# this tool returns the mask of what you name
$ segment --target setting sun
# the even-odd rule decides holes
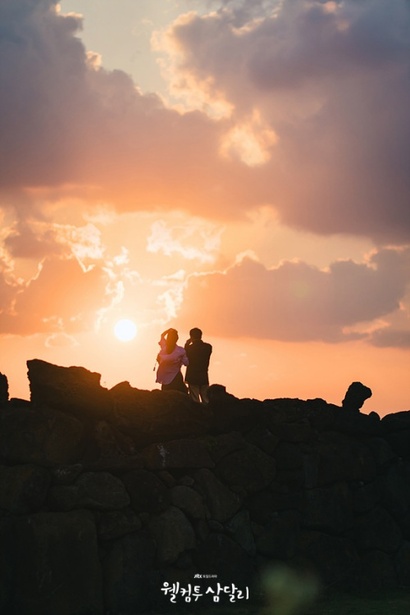
[[[132,320],[126,319],[121,319],[115,324],[114,329],[114,333],[118,340],[126,342],[132,340],[136,336],[137,330],[136,324]]]

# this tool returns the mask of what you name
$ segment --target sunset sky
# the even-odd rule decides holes
[[[160,332],[173,325],[184,343],[192,326],[203,328],[204,339],[213,345],[210,379],[238,397],[273,398],[281,397],[320,398],[340,405],[349,384],[358,379],[374,391],[363,411],[391,412],[410,409],[410,1],[399,0],[61,0],[0,0],[0,371],[8,376],[10,396],[29,398],[26,361],[37,357],[61,366],[80,365],[102,374],[101,383],[108,388],[125,379],[137,388],[156,389],[154,367]],[[130,319],[138,329],[132,341],[119,341],[113,329],[120,319]]]

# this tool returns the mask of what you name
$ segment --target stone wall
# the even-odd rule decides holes
[[[317,574],[324,586],[359,588],[410,586],[410,412],[391,414],[381,420],[375,412],[368,415],[331,405],[322,400],[277,399],[261,401],[236,398],[215,386],[208,408],[194,403],[178,392],[141,391],[124,382],[109,390],[100,386],[100,376],[79,367],[65,368],[34,360],[28,362],[31,402],[4,398],[0,410],[0,615],[134,615],[168,607],[161,588],[164,583],[196,584],[195,575],[211,575],[216,582],[249,586],[253,594],[262,571],[274,560]]]

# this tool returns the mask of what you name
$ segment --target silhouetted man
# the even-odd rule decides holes
[[[212,348],[211,344],[202,341],[202,331],[198,328],[194,328],[190,330],[190,337],[185,344],[185,348],[189,363],[186,370],[185,381],[188,385],[189,393],[193,401],[207,404],[209,400],[207,394],[209,383],[208,371],[210,358],[212,352]]]

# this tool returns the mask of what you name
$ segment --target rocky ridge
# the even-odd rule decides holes
[[[381,418],[375,413],[363,414],[359,411],[370,390],[356,382],[339,407],[321,400],[277,399],[263,400],[235,398],[218,385],[212,387],[209,407],[194,403],[181,393],[138,390],[123,382],[109,390],[100,386],[100,375],[79,367],[60,367],[36,359],[27,362],[31,401],[9,399],[6,376],[0,375],[0,615],[133,615],[169,607],[160,588],[166,583],[194,584],[195,574],[211,575],[215,582],[257,588],[258,576],[274,560],[317,574],[324,586],[359,588],[410,586],[410,410]]]

